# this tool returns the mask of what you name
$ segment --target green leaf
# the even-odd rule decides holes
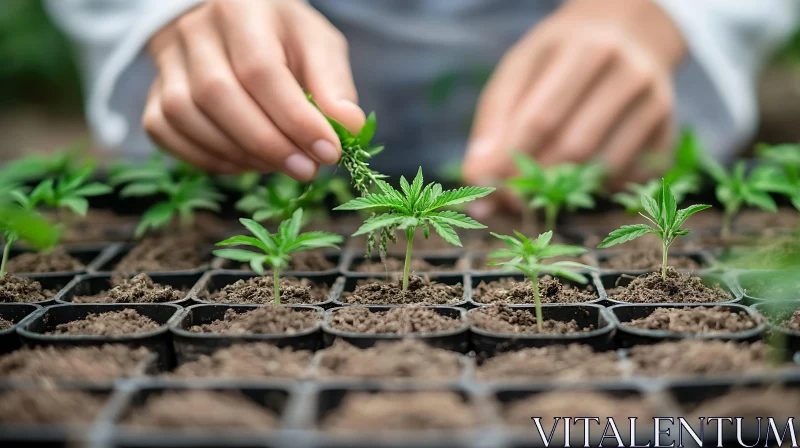
[[[137,238],[142,236],[149,228],[161,228],[168,224],[172,219],[177,211],[171,203],[163,202],[153,206],[144,213],[136,229],[135,234]]]
[[[661,221],[659,221],[660,227],[663,229],[669,229],[674,221],[677,213],[677,205],[674,196],[668,183],[662,179],[661,198],[660,204],[661,206]]]
[[[374,112],[371,112],[367,117],[365,124],[360,131],[357,137],[359,144],[363,147],[367,147],[371,141],[375,133],[376,129],[376,117]]]
[[[671,227],[673,231],[677,230],[681,227],[688,217],[698,212],[712,207],[710,205],[702,204],[695,204],[683,209],[678,212],[675,220]]]
[[[533,248],[539,250],[550,244],[553,236],[553,230],[548,230],[537,237],[533,244]],[[527,238],[519,232],[515,231],[515,233],[519,239],[525,242]]]
[[[449,243],[462,248],[462,244],[457,234],[453,228],[445,222],[437,219],[432,219],[429,221],[431,225],[436,233],[440,235],[443,239]]]
[[[61,199],[59,206],[68,208],[76,214],[80,216],[86,216],[89,206],[88,200],[82,197],[70,196]]]
[[[265,255],[250,251],[239,249],[220,249],[212,251],[215,256],[232,260],[240,262],[249,262],[256,258],[263,258]]]
[[[135,182],[127,185],[120,191],[120,197],[142,197],[154,195],[160,192],[158,185],[154,183],[144,182]]]
[[[513,249],[519,250],[522,249],[523,245],[520,241],[510,236],[498,234],[493,232],[490,232],[491,235],[503,241],[505,244]]]
[[[464,187],[453,190],[449,190],[442,193],[433,203],[428,209],[431,210],[460,204],[472,201],[486,196],[495,191],[495,188],[481,187]]]
[[[343,236],[326,232],[307,232],[298,236],[298,237],[294,242],[290,244],[287,250],[288,253],[297,252],[311,249],[326,248],[331,248],[338,249],[338,244],[343,243]]]
[[[577,246],[563,245],[550,245],[552,246],[543,247],[539,253],[539,258],[543,259],[550,258],[567,256],[568,257],[574,257],[579,256],[588,252],[585,248]]]
[[[655,233],[655,230],[649,226],[644,224],[639,224],[635,225],[625,225],[610,233],[601,243],[597,248],[605,248],[630,241],[649,233]]]
[[[658,204],[656,200],[649,196],[643,195],[641,199],[642,206],[647,214],[657,223],[660,223],[661,219],[661,209]]]
[[[244,236],[235,236],[216,243],[215,246],[240,245],[248,245],[256,247],[264,251],[269,251],[268,247],[260,240],[256,238],[252,237]]]
[[[352,236],[356,236],[369,233],[373,231],[381,228],[399,225],[402,221],[405,218],[399,214],[389,213],[380,215],[367,219],[364,223]]]
[[[252,270],[258,274],[262,276],[264,275],[264,269],[263,265],[266,260],[266,257],[260,257],[258,258],[252,258],[249,263]]]
[[[384,194],[370,194],[366,196],[356,198],[334,208],[334,210],[360,210],[379,207],[392,208],[396,209],[401,208],[394,200],[394,199]]]
[[[777,213],[777,205],[774,200],[768,193],[746,189],[743,192],[743,198],[748,205],[754,206],[770,212]]]
[[[265,228],[255,221],[250,219],[242,218],[239,220],[245,227],[249,231],[259,240],[271,251],[277,249],[277,246],[272,236]]]
[[[428,219],[435,219],[441,222],[458,227],[468,229],[484,229],[486,226],[467,216],[453,211],[445,211],[428,214]]]
[[[77,188],[73,193],[75,195],[87,197],[92,196],[97,196],[111,193],[113,190],[110,186],[97,182]]]

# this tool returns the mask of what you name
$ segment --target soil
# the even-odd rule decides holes
[[[183,364],[174,371],[174,376],[183,378],[252,379],[275,378],[298,379],[306,377],[312,354],[308,351],[294,351],[291,347],[279,348],[273,345],[264,343],[253,343],[251,344],[239,344],[218,350],[211,355],[203,355],[196,361]]]
[[[570,321],[545,320],[542,324],[541,332],[537,326],[535,314],[533,309],[514,309],[504,304],[500,304],[476,309],[468,314],[471,325],[486,331],[498,333],[527,334],[567,334],[591,331],[594,327],[581,328],[574,319]]]
[[[690,414],[696,416],[731,416],[742,417],[744,422],[750,421],[755,429],[757,423],[755,418],[768,416],[773,418],[779,431],[782,431],[788,417],[796,417],[798,409],[800,409],[800,390],[776,386],[778,387],[748,388],[735,388],[725,395],[702,402]]]
[[[800,310],[795,310],[792,315],[783,325],[785,327],[790,330],[796,331],[800,331]]]
[[[637,417],[642,421],[651,421],[652,417],[659,415],[643,398],[635,397],[629,397],[623,398],[600,392],[576,391],[560,391],[544,392],[519,400],[510,403],[505,407],[504,414],[506,423],[515,427],[522,427],[531,431],[536,431],[536,427],[531,418],[534,416],[541,417],[541,426],[547,431],[553,427],[554,417],[575,416],[599,416],[603,422],[607,418],[613,418],[618,425],[625,426],[626,430],[620,429],[620,434],[628,435],[627,424],[629,417]]]
[[[745,311],[734,312],[722,307],[714,307],[657,308],[653,313],[646,317],[621,323],[624,326],[647,330],[655,330],[684,333],[699,334],[712,334],[744,332],[757,327],[758,323]]]
[[[682,375],[728,375],[735,373],[758,371],[768,368],[769,352],[769,347],[762,342],[748,343],[742,343],[731,341],[686,339],[674,342],[664,342],[652,345],[641,345],[633,347],[627,357],[633,365],[633,374],[649,376]]]
[[[147,274],[141,273],[132,278],[118,277],[112,280],[113,287],[109,290],[93,296],[77,296],[72,299],[72,303],[162,303],[180,300],[185,296],[185,292],[179,291],[168,285],[161,285],[154,282]]]
[[[210,302],[232,304],[274,304],[274,279],[270,276],[257,276],[244,280],[239,280],[232,284],[227,285],[217,292],[205,295],[202,299]],[[324,283],[315,283],[310,279],[306,278],[300,279],[293,277],[280,278],[281,304],[313,304],[325,302],[329,297],[330,287]]]
[[[224,318],[207,324],[191,326],[188,330],[192,332],[235,334],[295,334],[314,327],[320,320],[320,314],[315,311],[293,309],[289,307],[277,306],[255,308],[251,311],[240,313],[233,309],[228,309],[225,313]]]
[[[39,273],[62,272],[71,272],[85,270],[85,265],[79,260],[66,252],[63,248],[57,248],[50,252],[24,252],[10,259],[7,265],[8,272],[21,273]]]
[[[6,274],[4,278],[0,280],[0,303],[28,303],[44,301],[52,298],[58,291],[45,290],[39,282],[33,279]]]
[[[454,392],[438,392],[381,392],[377,393],[359,392],[348,393],[337,408],[330,412],[321,423],[324,430],[339,432],[368,432],[400,430],[455,430],[472,428],[479,423],[478,411]]]
[[[136,218],[129,216],[120,216],[109,210],[92,208],[88,210],[87,215],[69,224],[61,238],[64,243],[110,242],[125,241],[129,240],[133,237],[136,224]],[[56,212],[53,217],[57,222],[60,218]]]
[[[660,272],[654,272],[640,276],[632,280],[627,286],[608,289],[609,298],[624,302],[637,303],[707,303],[722,302],[732,300],[732,296],[718,285],[711,287],[705,286],[700,278],[687,273],[680,273],[672,267],[668,267],[666,280],[662,279]]]
[[[126,346],[109,344],[98,347],[79,347],[63,349],[58,349],[53,347],[23,348],[0,357],[0,378],[16,378],[30,380],[82,380],[92,382],[99,382],[108,381],[123,377],[133,376],[141,363],[149,356],[150,352],[144,348],[133,349]]]
[[[449,305],[458,303],[463,301],[463,287],[460,283],[449,285],[432,281],[426,277],[410,276],[408,291],[402,292],[402,279],[388,280],[376,280],[369,283],[357,285],[354,291],[343,293],[340,300],[345,303],[366,305],[370,304],[377,305]]]
[[[107,396],[78,391],[42,389],[24,389],[0,392],[0,424],[40,424],[75,425],[85,425],[90,423],[99,415],[105,404]]]
[[[316,251],[305,251],[293,254],[285,271],[290,272],[318,272],[336,269],[336,264],[327,258],[324,252]],[[242,270],[251,271],[250,265],[245,263],[240,265],[238,269]]]
[[[600,261],[599,266],[601,269],[619,271],[642,270],[655,271],[661,269],[662,259],[662,252],[658,249],[650,249],[652,250],[626,252]],[[675,256],[668,256],[668,265],[673,267],[678,270],[691,271],[697,270],[703,267],[690,257],[677,255]]]
[[[794,208],[781,207],[778,213],[769,213],[759,210],[743,210],[736,219],[734,225],[736,228],[757,230],[770,229],[797,229],[800,224],[798,220],[797,212]]]
[[[365,307],[346,307],[338,310],[331,315],[330,322],[331,327],[341,331],[372,334],[397,334],[420,333],[431,333],[451,331],[460,328],[463,324],[461,320],[439,314],[435,310],[421,307],[412,307],[394,308],[387,311],[372,311]]]
[[[380,342],[368,349],[359,349],[341,340],[336,340],[331,347],[318,352],[318,376],[325,377],[373,379],[394,378],[415,378],[427,380],[448,379],[455,379],[460,375],[461,371],[458,355],[451,351],[435,348],[415,339],[407,339],[397,342]]]
[[[5,330],[12,328],[15,324],[14,322],[4,319],[0,316],[0,331]]]
[[[355,272],[368,273],[402,272],[404,269],[404,260],[397,257],[387,256],[385,264],[379,259],[372,259],[358,260],[354,261],[352,268]],[[412,258],[410,268],[411,272],[449,272],[457,270],[457,266],[452,263],[433,264],[421,258]]]
[[[101,313],[90,313],[84,319],[58,324],[54,330],[44,333],[50,335],[85,335],[113,337],[141,333],[156,330],[161,326],[148,317],[140,315],[135,309],[125,309],[124,310]]]
[[[194,390],[168,391],[148,397],[143,405],[133,409],[122,424],[138,429],[153,428],[212,430],[242,429],[247,430],[268,430],[278,427],[279,416],[238,392],[226,392]]]
[[[201,251],[208,243],[203,237],[195,233],[183,233],[163,236],[145,238],[128,252],[116,265],[113,270],[122,273],[131,273],[147,271],[176,271],[196,269],[207,266],[209,256]]]
[[[535,302],[530,280],[518,281],[510,277],[504,277],[488,283],[482,281],[473,291],[473,300],[479,303],[494,304],[534,304]],[[582,303],[597,299],[597,295],[594,291],[594,287],[590,285],[584,290],[568,285],[563,284],[556,278],[545,276],[539,279],[538,284],[540,299],[542,303]]]
[[[578,344],[571,344],[566,346],[557,345],[538,348],[528,348],[513,352],[503,353],[488,359],[478,367],[476,377],[482,380],[503,380],[516,379],[520,380],[541,379],[553,379],[557,381],[588,380],[595,378],[603,378],[618,377],[622,375],[617,354],[613,351],[605,352],[595,352],[591,347]]]

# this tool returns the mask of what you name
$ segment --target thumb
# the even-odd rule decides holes
[[[330,92],[319,92],[316,96],[312,90],[312,97],[325,114],[342,124],[354,135],[358,133],[364,125],[366,120],[365,112],[352,100],[345,98],[338,98]]]

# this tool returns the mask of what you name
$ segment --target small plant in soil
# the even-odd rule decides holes
[[[554,276],[563,277],[584,284],[589,281],[583,274],[573,271],[573,269],[585,269],[590,270],[595,269],[584,264],[568,261],[560,261],[547,264],[541,263],[544,259],[567,256],[574,257],[585,253],[586,249],[581,247],[555,244],[550,244],[554,232],[548,231],[540,235],[533,241],[515,230],[516,237],[492,233],[492,235],[503,241],[508,247],[507,249],[499,249],[489,254],[490,259],[508,259],[504,261],[490,261],[489,265],[512,268],[522,272],[529,278],[534,298],[537,326],[541,333],[543,318],[539,289],[539,274],[546,273]]]
[[[641,202],[646,214],[641,213],[653,226],[647,224],[625,225],[610,233],[597,248],[605,248],[624,243],[648,234],[655,234],[661,239],[662,247],[662,261],[661,274],[664,281],[667,277],[667,261],[669,247],[673,244],[677,237],[688,234],[690,230],[680,228],[690,216],[700,211],[710,208],[710,205],[696,204],[680,210],[677,209],[677,203],[669,185],[663,178],[661,188],[655,197],[641,195]]]
[[[291,254],[313,249],[326,248],[337,248],[343,240],[342,236],[327,232],[312,232],[300,233],[303,217],[303,209],[298,209],[293,214],[291,218],[280,223],[277,232],[272,234],[258,223],[250,219],[243,218],[239,220],[254,236],[236,236],[217,243],[216,246],[249,246],[259,251],[239,249],[218,249],[213,252],[216,256],[240,262],[247,262],[257,274],[264,276],[264,263],[272,267],[274,279],[273,283],[275,303],[280,305],[280,270],[286,268],[291,258]]]
[[[509,186],[522,198],[531,209],[544,209],[545,215],[545,230],[555,230],[558,217],[562,209],[573,211],[580,208],[592,208],[596,205],[593,196],[600,191],[605,174],[605,170],[601,165],[595,164],[578,165],[574,164],[561,164],[544,168],[533,159],[521,154],[514,154],[515,163],[521,175],[508,181]]]
[[[87,162],[85,155],[87,148],[86,141],[78,141],[68,147],[44,154],[33,154],[8,162],[0,171],[0,179],[13,179],[19,182],[23,182],[49,178],[54,178],[72,173],[82,168]]]
[[[143,214],[135,233],[137,237],[141,237],[150,229],[160,229],[165,227],[177,216],[185,229],[193,224],[196,210],[203,210],[219,211],[224,195],[218,191],[210,176],[181,164],[174,170],[170,170],[162,154],[155,154],[146,164],[115,167],[110,173],[109,182],[116,186],[125,185],[120,192],[120,197],[144,197],[158,195],[164,195],[167,199],[154,205]]]
[[[36,210],[46,207],[60,209],[68,209],[80,216],[85,216],[89,207],[88,197],[98,196],[112,192],[112,187],[99,182],[89,182],[92,175],[95,171],[94,163],[88,162],[81,168],[75,171],[68,172],[56,178],[48,178],[39,183],[28,195],[24,189],[15,189],[10,193],[13,199],[22,207],[29,210]]]
[[[759,180],[759,185],[763,188],[769,191],[785,195],[796,209],[800,212],[800,145],[796,144],[785,144],[776,146],[762,145],[758,145],[757,150],[761,159],[767,164],[777,169],[774,175],[768,176]]]
[[[401,191],[395,189],[387,183],[379,179],[375,180],[380,192],[371,193],[338,206],[334,210],[352,210],[381,209],[389,211],[366,220],[353,236],[368,234],[381,228],[393,232],[398,229],[406,231],[407,247],[403,276],[403,292],[408,290],[412,245],[417,228],[422,228],[425,239],[429,237],[431,227],[448,243],[461,247],[462,243],[453,227],[469,229],[481,229],[486,227],[468,216],[449,210],[441,210],[447,207],[472,201],[490,194],[495,188],[473,187],[466,187],[444,191],[439,183],[433,183],[423,186],[423,176],[421,167],[411,184],[402,176],[400,181]]]

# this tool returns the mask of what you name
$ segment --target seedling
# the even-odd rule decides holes
[[[22,207],[28,210],[34,210],[43,206],[55,208],[66,208],[80,216],[85,216],[89,207],[88,197],[97,196],[113,192],[111,187],[99,182],[93,182],[87,183],[94,170],[94,165],[90,163],[75,171],[65,173],[56,179],[50,178],[42,181],[27,195],[23,189],[15,189],[10,193],[13,199]]]
[[[759,187],[765,190],[785,195],[796,209],[800,211],[800,145],[796,144],[787,144],[772,146],[762,144],[757,146],[757,150],[761,158],[776,169],[771,175],[762,177],[759,181]]]
[[[677,237],[688,234],[690,230],[680,228],[689,216],[711,207],[710,205],[696,204],[680,210],[677,209],[677,202],[668,183],[663,178],[661,188],[656,196],[652,197],[644,195],[641,196],[642,206],[646,214],[641,213],[652,225],[645,224],[625,225],[610,233],[597,248],[605,248],[630,241],[647,234],[655,234],[661,239],[663,251],[662,256],[662,266],[661,271],[662,279],[666,279],[668,250]]]
[[[181,164],[173,171],[168,168],[162,155],[158,154],[142,165],[118,167],[112,171],[109,181],[113,185],[126,185],[120,192],[120,197],[143,197],[161,194],[165,195],[167,199],[152,206],[143,215],[136,229],[135,235],[140,238],[149,229],[159,229],[165,227],[177,216],[183,227],[189,227],[193,223],[195,211],[202,209],[214,211],[220,211],[220,203],[225,197],[219,192],[208,175],[189,168]]]
[[[276,233],[272,234],[254,220],[242,218],[240,222],[251,232],[254,237],[246,236],[236,236],[217,243],[216,246],[251,246],[259,252],[241,249],[220,249],[213,252],[216,256],[240,262],[247,262],[257,274],[264,276],[264,264],[269,265],[273,271],[275,304],[280,304],[280,271],[286,267],[291,258],[291,254],[308,250],[322,248],[337,248],[343,240],[342,236],[326,232],[312,232],[300,233],[303,216],[303,209],[298,209],[293,214],[291,218],[280,223]]]
[[[573,257],[584,254],[587,250],[582,247],[566,245],[550,244],[553,234],[552,230],[545,232],[532,241],[518,231],[514,231],[515,236],[500,235],[493,232],[491,234],[504,242],[509,248],[496,250],[488,255],[490,259],[509,259],[505,261],[490,261],[488,265],[509,267],[523,272],[530,281],[534,298],[537,327],[541,332],[543,319],[541,300],[538,287],[538,276],[543,273],[565,278],[583,284],[587,283],[587,278],[582,274],[573,270],[576,269],[594,270],[594,268],[580,263],[568,261],[559,261],[547,264],[542,263],[545,259],[557,257],[569,256]]]
[[[430,227],[446,241],[461,248],[461,241],[452,226],[468,229],[481,229],[487,227],[463,214],[443,208],[472,201],[490,194],[495,188],[471,187],[464,187],[453,190],[444,191],[439,183],[432,183],[423,187],[423,176],[421,167],[411,185],[402,176],[400,182],[402,191],[397,190],[387,183],[379,179],[374,180],[381,192],[368,194],[338,206],[334,210],[388,209],[389,212],[374,216],[366,220],[353,236],[367,234],[379,229],[392,233],[396,230],[404,230],[407,240],[407,247],[403,277],[403,291],[407,291],[408,287],[412,245],[416,229],[421,227],[426,240],[430,235]]]
[[[305,210],[305,219],[309,220],[316,216],[327,216],[323,203],[331,193],[341,202],[345,202],[353,198],[346,181],[339,177],[319,177],[313,182],[306,184],[298,182],[285,175],[275,175],[262,186],[257,186],[236,203],[236,209],[251,215],[253,220],[260,222],[271,221],[281,221],[291,218],[295,211],[301,208]]]
[[[597,164],[578,165],[574,164],[561,164],[544,168],[533,159],[521,154],[514,154],[515,163],[521,174],[520,176],[509,180],[508,184],[527,202],[528,206],[534,209],[544,208],[545,214],[545,225],[547,230],[554,230],[561,210],[565,208],[571,212],[579,208],[593,208],[595,204],[593,195],[599,192],[605,172],[604,168]]]
[[[0,178],[7,179],[12,179],[18,182],[22,182],[46,178],[64,176],[75,172],[89,165],[94,165],[94,161],[85,157],[87,146],[87,141],[79,141],[65,148],[46,154],[34,154],[19,158],[6,164],[0,172]]]
[[[661,187],[661,183],[656,179],[651,179],[646,184],[627,183],[626,188],[631,192],[620,192],[613,195],[611,200],[623,206],[629,214],[637,214],[644,211],[641,200],[641,196],[655,197]],[[670,172],[668,175],[672,174],[671,179],[665,176],[665,179],[670,185],[677,203],[682,202],[688,194],[697,192],[700,186],[699,177],[692,175],[677,175]]]
[[[248,172],[237,175],[231,175],[217,176],[216,181],[223,189],[242,194],[247,194],[257,187],[261,179],[261,174],[257,172]]]

